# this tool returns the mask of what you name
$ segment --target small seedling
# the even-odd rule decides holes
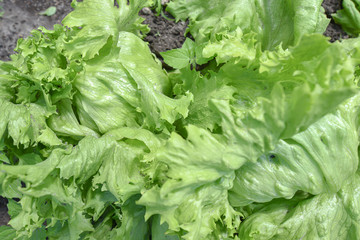
[[[56,10],[56,7],[52,6],[50,7],[44,11],[39,13],[41,15],[49,16],[53,16],[56,12],[57,8]]]

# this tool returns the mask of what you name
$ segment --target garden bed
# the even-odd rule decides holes
[[[5,12],[0,22],[0,60],[6,61],[10,59],[10,55],[14,53],[13,50],[15,48],[17,39],[28,36],[31,30],[40,26],[44,26],[49,29],[55,24],[59,24],[61,21],[71,10],[70,4],[71,0],[5,0],[1,3]],[[149,9],[143,9],[140,14],[146,19],[144,22],[150,26],[151,30],[145,39],[149,44],[152,51],[156,56],[161,57],[159,53],[171,49],[181,47],[185,39],[184,35],[187,23],[181,22],[176,23],[161,16],[157,16],[154,12]],[[348,38],[348,35],[332,20],[324,34],[329,37],[333,41],[343,38]],[[323,4],[327,14],[330,18],[332,14],[341,8],[341,0],[325,0]],[[5,225],[9,220],[7,213],[6,203],[4,199],[0,200],[0,225]],[[57,10],[53,16],[43,16],[38,14],[51,6],[55,6]],[[168,15],[167,18],[172,17]]]

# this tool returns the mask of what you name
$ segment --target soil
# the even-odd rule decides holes
[[[31,30],[41,26],[51,29],[54,24],[59,24],[64,17],[72,10],[70,4],[73,0],[3,0],[0,5],[3,6],[4,12],[2,19],[0,17],[0,60],[6,61],[10,59],[10,55],[14,53],[14,49],[18,38],[23,38],[29,36]],[[153,53],[160,57],[159,53],[168,50],[181,47],[185,39],[184,35],[187,24],[183,22],[176,23],[161,16],[156,16],[150,9],[146,8],[139,13],[142,17],[146,18],[145,23],[149,25],[151,31],[145,39],[148,43]],[[330,37],[330,41],[335,41],[340,39],[349,37],[332,19],[324,35]],[[342,0],[324,0],[323,6],[328,17],[331,18],[331,14],[341,9]],[[10,219],[7,213],[6,200],[0,197],[0,225],[6,225]],[[53,16],[43,16],[38,14],[51,6],[55,6],[57,10]],[[166,5],[167,0],[162,0],[163,5]],[[172,18],[168,14],[166,18]]]
[[[326,30],[324,34],[324,35],[329,37],[332,39],[329,41],[333,42],[337,40],[349,38],[349,35],[345,33],[342,29],[340,25],[337,25],[334,21],[330,15],[334,13],[338,10],[342,8],[342,0],[324,0],[322,4],[325,10],[327,17],[331,19],[331,21]]]
[[[187,26],[187,23],[181,21],[177,23],[173,20],[168,20],[161,16],[156,16],[149,8],[145,8],[141,10],[140,15],[145,19],[144,23],[149,25],[150,29],[151,29],[144,40],[148,42],[151,50],[158,58],[162,58],[159,53],[172,49],[176,48],[180,48],[185,40],[184,34]],[[171,14],[167,14],[166,18],[172,18]]]
[[[7,212],[8,212],[7,205],[7,199],[0,197],[0,226],[3,225],[7,225],[8,221],[9,223],[10,218]]]

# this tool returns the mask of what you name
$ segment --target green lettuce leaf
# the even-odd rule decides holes
[[[151,234],[153,240],[178,240],[180,239],[178,236],[174,235],[167,235],[166,233],[168,229],[168,227],[167,223],[163,223],[161,224],[159,215],[155,215],[152,219],[151,232],[152,236]]]
[[[221,119],[218,114],[213,111],[209,106],[209,102],[213,99],[222,100],[234,100],[233,96],[236,91],[236,89],[231,86],[226,85],[223,78],[217,78],[216,75],[202,74],[193,69],[184,68],[178,71],[170,73],[169,77],[174,86],[173,91],[175,95],[181,96],[189,91],[193,96],[194,98],[189,107],[188,116],[184,119],[175,123],[179,130],[177,131],[184,132],[183,127],[189,124],[207,129],[214,130],[221,123]]]
[[[281,1],[245,0],[224,1],[214,0],[173,0],[167,7],[177,20],[189,20],[189,31],[194,38],[186,40],[182,48],[162,53],[165,62],[176,70],[166,72],[142,38],[149,30],[139,15],[140,8],[152,6],[155,1],[134,0],[126,1],[75,0],[72,4],[74,11],[63,20],[65,26],[55,25],[53,30],[38,28],[29,38],[20,40],[11,61],[0,63],[0,194],[9,199],[10,227],[0,227],[0,236],[22,239],[99,240],[105,239],[174,240],[208,239],[212,240],[249,239],[359,239],[358,197],[360,178],[358,174],[359,114],[360,45],[357,39],[331,43],[321,34],[329,21],[323,13],[320,0]],[[158,11],[160,1],[156,1]]]
[[[100,217],[110,203],[114,202],[116,199],[109,191],[100,191],[97,187],[93,189],[88,187],[89,182],[99,170],[103,162],[109,161],[106,159],[116,158],[119,145],[110,137],[106,137],[98,139],[91,137],[85,137],[75,148],[61,149],[55,149],[47,159],[34,165],[1,165],[2,171],[6,173],[6,179],[2,182],[3,188],[7,188],[13,179],[19,179],[26,185],[22,187],[18,186],[18,190],[24,195],[20,201],[22,207],[22,211],[17,213],[11,220],[9,224],[17,231],[18,236],[31,236],[35,230],[48,220],[48,226],[56,228],[62,238],[77,239],[82,232],[93,231],[93,227],[88,216],[96,220]],[[88,193],[82,197],[82,191],[87,190]],[[58,222],[61,222],[61,226],[57,226]]]
[[[177,49],[173,49],[165,52],[160,53],[166,63],[170,66],[174,68],[178,68],[179,69],[187,67],[189,64],[194,65],[195,61],[195,48],[194,43],[191,39],[187,38],[186,39],[182,47],[182,48]]]
[[[1,239],[8,240],[13,240],[16,236],[16,231],[10,227],[8,226],[0,226],[0,235]]]
[[[344,30],[345,31],[349,34],[354,36],[358,36],[360,32],[360,1],[356,0],[343,0],[342,3],[343,9],[339,10],[334,14],[332,16],[336,23],[340,24]]]
[[[1,73],[0,77],[1,85],[0,83],[1,94],[0,98],[1,120],[0,135],[3,139],[3,135],[7,130],[15,145],[23,144],[25,147],[35,145],[39,142],[52,146],[61,144],[61,140],[56,135],[47,125],[46,121],[51,115],[56,114],[56,109],[55,104],[62,99],[70,99],[72,96],[71,92],[72,88],[71,82],[75,75],[77,70],[77,64],[72,62],[67,62],[64,56],[56,50],[56,45],[55,41],[65,30],[57,24],[52,31],[48,31],[42,27],[39,31],[32,31],[32,36],[24,40],[20,38],[16,50],[18,54],[12,56],[12,61],[8,63],[0,62]]]
[[[360,212],[359,191],[360,181],[359,174],[355,174],[354,176],[350,177],[340,191],[336,193],[325,193],[309,197],[301,201],[280,199],[267,204],[256,211],[244,221],[239,230],[239,237],[245,239],[323,239],[356,239],[360,237],[360,231],[359,220]]]
[[[305,131],[296,135],[291,138],[280,141],[274,150],[264,155],[255,163],[246,163],[243,167],[236,171],[236,177],[233,188],[230,192],[229,197],[232,206],[245,206],[252,202],[266,202],[270,201],[274,198],[292,198],[297,191],[303,191],[315,195],[323,193],[338,192],[346,180],[354,175],[358,167],[358,126],[355,120],[358,114],[359,98],[358,95],[348,101],[333,113],[327,115],[311,126]]]
[[[265,152],[272,150],[279,139],[284,139],[304,130],[333,109],[356,92],[353,81],[354,77],[353,73],[356,63],[343,51],[339,45],[327,43],[323,36],[313,35],[304,38],[298,45],[290,49],[286,56],[280,55],[279,59],[269,58],[264,61],[258,70],[244,69],[241,64],[227,63],[221,69],[217,77],[223,78],[238,89],[235,102],[213,101],[213,105],[223,118],[222,128],[225,136],[232,142],[238,144],[246,149],[240,156],[250,161],[254,161]],[[333,73],[329,75],[323,74],[324,68]],[[339,53],[333,56],[334,51]]]
[[[192,125],[185,125],[182,135],[173,133],[165,148],[158,153],[154,162],[159,162],[158,171],[164,173],[153,175],[159,184],[144,193],[138,203],[146,206],[146,218],[156,214],[161,215],[161,219],[169,224],[170,232],[186,232],[185,239],[205,239],[216,233],[219,225],[226,229],[224,236],[231,237],[240,222],[240,213],[233,209],[233,202],[229,202],[228,191],[234,188],[235,170],[241,169],[251,162],[256,166],[256,162],[260,156],[273,150],[281,139],[287,139],[304,130],[328,113],[334,110],[345,100],[353,96],[356,91],[353,84],[355,63],[338,44],[329,44],[323,36],[311,35],[303,38],[299,44],[285,52],[263,53],[267,55],[263,59],[259,69],[246,69],[241,64],[230,62],[226,64],[216,73],[212,73],[223,87],[229,86],[233,94],[233,99],[224,100],[217,96],[210,96],[207,100],[212,114],[217,114],[221,128],[212,132]],[[352,123],[355,113],[346,118],[351,122],[344,121],[344,127],[353,126],[348,139],[352,144],[352,151],[349,155],[349,171],[343,170],[347,174],[354,173],[357,165],[357,148],[356,129]],[[176,91],[180,91],[195,90],[187,82],[179,85]],[[333,182],[335,191],[340,188],[346,177]],[[201,79],[193,81],[197,84],[201,83]],[[326,72],[334,74],[324,75],[324,67]],[[317,133],[311,132],[311,137]],[[335,50],[338,54],[334,55]]]
[[[145,240],[149,239],[149,225],[145,221],[144,214],[145,216],[145,208],[136,204],[135,202],[140,196],[135,196],[127,202],[122,206],[123,222],[122,226],[118,230],[117,234],[117,238],[111,238],[114,239],[134,239]]]
[[[110,0],[86,0],[82,2],[73,1],[72,5],[75,10],[65,17],[62,23],[66,26],[74,29],[70,37],[65,39],[63,43],[66,50],[66,56],[72,58],[81,56],[84,59],[92,59],[105,45],[110,37],[111,37],[116,45],[120,31],[125,31],[133,33],[140,37],[149,32],[149,28],[141,23],[145,20],[137,15],[143,7],[149,6],[150,1],[144,0],[133,0],[128,2],[125,0],[117,0],[119,7],[114,7],[114,1]]]
[[[43,144],[52,146],[55,145],[60,145],[61,141],[55,134],[46,124],[46,117],[48,114],[46,110],[43,106],[33,103],[26,105],[15,104],[7,101],[0,100],[0,108],[2,112],[0,119],[0,135],[2,139],[8,136],[13,139],[13,144],[16,145],[22,144],[26,147],[42,142]],[[5,134],[9,134],[6,136]]]
[[[251,33],[244,35],[241,28],[237,28],[234,32],[235,33],[224,35],[220,41],[211,42],[205,46],[202,52],[203,57],[210,58],[215,57],[217,64],[225,63],[236,58],[236,61],[243,63],[246,67],[246,65],[250,65],[258,60],[260,49],[256,39],[255,34]]]
[[[161,187],[156,186],[143,194],[138,203],[146,206],[146,219],[155,214],[161,215],[161,222],[166,221],[169,225],[169,229],[176,232],[182,231],[186,231],[186,235],[181,236],[185,239],[204,239],[212,232],[216,225],[216,221],[223,221],[224,227],[230,231],[224,234],[231,236],[236,226],[240,222],[238,213],[236,213],[227,201],[227,190],[231,188],[234,177],[234,169],[238,168],[238,163],[230,156],[223,155],[227,148],[218,138],[205,130],[192,126],[187,126],[188,135],[187,141],[174,132],[165,147],[158,153],[157,160],[161,163],[159,167],[163,172],[153,177],[164,183]]]
[[[330,20],[327,19],[321,6],[322,1],[304,0],[293,2],[283,0],[279,1],[270,1],[258,0],[254,1],[244,0],[236,0],[231,2],[216,0],[177,0],[169,3],[167,10],[178,20],[190,19],[189,31],[198,43],[210,40],[213,41],[219,38],[219,35],[235,31],[239,26],[244,34],[252,32],[256,33],[258,41],[261,42],[262,49],[272,50],[277,46],[282,43],[284,48],[297,43],[304,34],[311,33],[323,33]]]
[[[98,137],[99,135],[98,133],[80,124],[77,118],[73,109],[71,101],[68,99],[59,101],[56,105],[57,109],[57,114],[50,117],[47,121],[49,127],[59,136],[66,136],[78,140],[88,135]]]
[[[104,133],[116,128],[123,127],[138,127],[144,125],[150,128],[164,128],[165,121],[171,123],[181,117],[186,117],[188,112],[188,106],[193,97],[189,94],[185,94],[177,99],[168,98],[170,83],[168,77],[163,71],[158,63],[153,58],[147,45],[133,34],[125,32],[120,32],[119,37],[118,48],[113,48],[111,53],[102,59],[86,65],[83,73],[78,75],[73,86],[79,91],[74,96],[79,118],[81,123],[97,132]]]

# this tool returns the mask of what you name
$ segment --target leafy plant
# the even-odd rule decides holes
[[[343,9],[339,10],[334,14],[333,13],[333,17],[336,23],[340,24],[345,31],[349,34],[354,36],[358,36],[360,32],[360,2],[357,0],[344,0],[342,3]]]
[[[131,0],[117,0],[119,7],[115,7],[112,0],[86,0],[72,3],[74,10],[63,21],[64,26],[56,25],[52,31],[42,28],[33,31],[31,37],[19,41],[11,62],[0,62],[0,161],[1,195],[9,199],[10,226],[0,228],[0,234],[22,239],[182,239],[359,239],[360,191],[358,166],[359,128],[358,118],[360,97],[358,89],[359,41],[355,39],[330,44],[322,34],[329,21],[324,15],[320,0],[285,1],[245,0],[224,1],[216,0],[178,0],[168,3],[168,10],[178,20],[190,19],[189,30],[194,40],[187,39],[182,48],[162,53],[165,62],[175,69],[167,73],[142,39],[149,30],[138,13],[141,8],[152,6],[153,1]]]
[[[57,10],[55,6],[52,6],[43,11],[38,14],[42,15],[51,16],[55,14]]]

